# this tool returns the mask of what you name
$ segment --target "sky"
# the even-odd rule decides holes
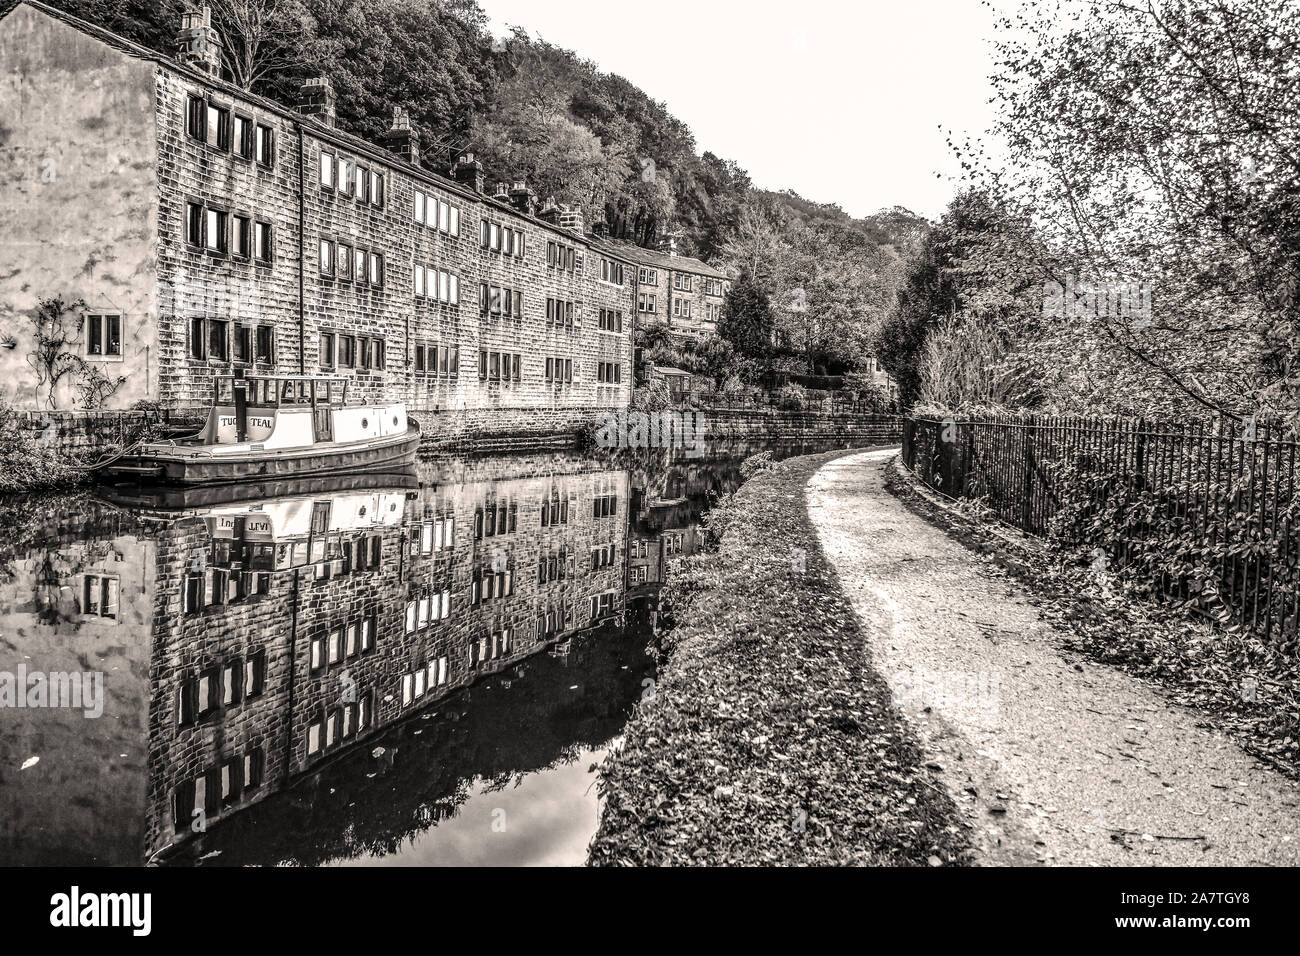
[[[945,130],[979,135],[990,126],[989,83],[993,13],[978,0],[804,0],[778,4],[769,0],[654,0],[645,4],[623,0],[479,0],[497,36],[516,25],[596,62],[602,70],[623,76],[658,100],[693,129],[698,148],[737,162],[760,188],[789,189],[817,202],[835,202],[856,218],[898,204],[931,218],[937,217],[953,194],[956,165],[947,149]]]

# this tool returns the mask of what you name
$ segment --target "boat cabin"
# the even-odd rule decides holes
[[[347,397],[348,380],[341,378],[283,375],[251,376],[236,374],[214,378],[213,405],[197,445],[241,445],[253,450],[300,447],[323,443],[347,443],[404,434],[408,428],[404,405],[348,405]]]

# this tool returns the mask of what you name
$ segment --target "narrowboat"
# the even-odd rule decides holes
[[[364,471],[392,471],[413,466],[420,441],[419,424],[408,418],[404,404],[349,404],[346,397],[348,383],[345,379],[302,376],[233,376],[215,378],[213,402],[203,429],[192,438],[140,443],[97,469],[108,480],[188,485],[342,474]]]

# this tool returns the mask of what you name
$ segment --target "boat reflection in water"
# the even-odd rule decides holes
[[[103,717],[68,708],[0,709],[0,864],[325,864],[333,862],[581,863],[598,819],[593,767],[617,737],[653,671],[647,652],[658,587],[673,559],[699,546],[699,512],[738,482],[738,451],[730,458],[640,463],[557,453],[420,463],[419,472],[186,489],[112,491],[113,498],[35,499],[0,504],[0,632],[12,670],[103,673]]]

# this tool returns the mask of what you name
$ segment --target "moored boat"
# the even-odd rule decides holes
[[[193,438],[138,444],[97,469],[109,480],[179,484],[207,484],[401,469],[413,465],[421,438],[418,424],[408,417],[403,403],[348,405],[346,379],[304,376],[239,376],[219,376],[214,383],[213,403],[203,429]]]

